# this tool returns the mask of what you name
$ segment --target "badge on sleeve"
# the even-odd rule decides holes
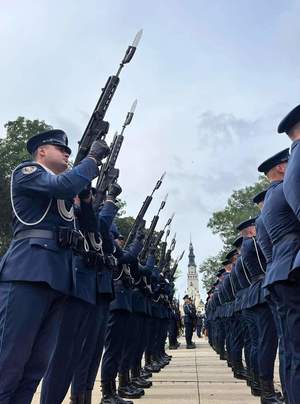
[[[27,175],[30,174],[31,174],[37,170],[37,167],[35,166],[26,166],[22,168],[22,173]]]

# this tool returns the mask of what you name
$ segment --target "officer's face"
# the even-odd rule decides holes
[[[262,201],[258,203],[258,206],[260,210],[262,210],[264,203],[264,201]]]
[[[238,253],[236,253],[232,258],[231,261],[233,265],[237,260],[238,256]]]
[[[254,225],[250,226],[244,229],[240,232],[240,235],[244,237],[252,237],[256,235],[256,229]]]
[[[125,243],[125,240],[123,239],[116,239],[116,241],[119,246],[119,247],[123,248]]]
[[[64,172],[68,167],[69,155],[67,151],[62,147],[54,145],[46,145],[40,148],[40,155],[43,160],[43,164],[47,166],[49,168],[56,174],[58,174]]]
[[[225,271],[227,272],[231,272],[232,264],[230,263],[231,264],[227,264],[225,267]]]

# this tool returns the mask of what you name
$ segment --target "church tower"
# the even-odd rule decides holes
[[[194,300],[196,308],[200,308],[200,307],[202,303],[200,299],[199,286],[199,282],[196,263],[195,262],[194,247],[193,249],[192,240],[191,242],[190,240],[188,260],[189,259],[188,265],[187,284],[187,294]]]

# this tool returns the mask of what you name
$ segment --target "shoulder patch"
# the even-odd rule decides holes
[[[30,174],[31,174],[37,170],[37,167],[35,166],[26,166],[24,167],[23,167],[21,171],[22,171],[22,173],[27,175]]]

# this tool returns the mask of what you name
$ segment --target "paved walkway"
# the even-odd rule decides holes
[[[220,361],[217,355],[209,346],[205,339],[197,340],[197,349],[193,350],[188,350],[184,349],[184,343],[178,350],[169,352],[174,356],[171,363],[159,373],[154,375],[152,379],[153,383],[153,388],[146,390],[145,396],[134,403],[143,404],[182,404],[242,404],[260,403],[259,399],[251,396],[250,391],[245,382],[234,379],[231,371],[227,366],[226,361]],[[93,400],[93,404],[100,404],[100,383],[98,378],[94,391]],[[39,404],[39,393],[38,391],[33,402],[35,404]],[[66,399],[63,404],[68,404],[70,400]]]

